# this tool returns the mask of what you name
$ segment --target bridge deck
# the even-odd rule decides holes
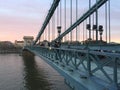
[[[39,50],[38,51],[38,47],[37,49],[29,49],[30,51],[36,55],[40,56],[44,60],[54,68],[62,75],[64,76],[67,83],[73,88],[75,88],[75,90],[104,90],[104,89],[107,90],[118,90],[118,86],[116,86],[116,82],[115,84],[113,79],[113,82],[112,80],[114,76],[114,68],[109,65],[105,65],[104,67],[101,67],[105,70],[102,70],[100,66],[95,63],[93,59],[93,61],[91,61],[91,70],[99,69],[95,71],[95,74],[94,72],[92,76],[89,76],[87,71],[86,68],[82,68],[85,67],[87,67],[87,63],[89,63],[85,60],[83,64],[78,65],[77,70],[74,66],[72,61],[74,61],[74,58],[71,58],[71,62],[70,60],[69,65],[66,65],[66,63],[64,59],[62,62],[59,60],[58,61],[59,56],[57,59],[53,58],[55,56],[51,56],[50,52],[46,52],[50,54],[48,55],[46,54],[45,56],[41,54]],[[117,80],[118,84],[117,85],[119,85],[120,81],[120,69],[118,65],[117,70]],[[80,59],[78,58],[77,58],[75,63],[79,63]],[[65,53],[64,58],[68,55],[66,54]],[[69,59],[70,59],[70,56],[66,57]],[[64,52],[63,54],[60,55],[63,56]],[[108,75],[105,75],[106,74]]]

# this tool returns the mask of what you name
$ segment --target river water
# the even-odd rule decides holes
[[[57,73],[53,68],[46,63],[40,58],[38,56],[34,56],[30,55],[20,56],[17,54],[0,54],[0,90],[71,90],[64,82],[64,78]]]

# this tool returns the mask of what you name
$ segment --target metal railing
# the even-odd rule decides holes
[[[84,73],[84,77],[86,78],[91,76],[95,76],[95,77],[100,79],[107,83],[116,85],[117,86],[119,85],[120,81],[120,54],[118,53],[111,53],[98,51],[94,51],[90,50],[87,48],[84,50],[68,49],[57,48],[47,47],[41,47],[35,46],[37,47],[28,47],[29,50],[32,50],[47,58],[53,62],[53,63],[60,64],[62,68],[63,67],[67,67],[71,72],[75,71],[79,72],[83,72]]]

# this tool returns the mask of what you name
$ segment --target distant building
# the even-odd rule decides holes
[[[24,41],[19,41],[15,40],[15,46],[18,47],[23,47],[24,45]]]
[[[32,36],[25,36],[23,37],[24,41],[24,46],[30,46],[34,43],[33,42],[34,37]]]
[[[14,47],[13,43],[9,41],[0,41],[0,46],[5,47]]]

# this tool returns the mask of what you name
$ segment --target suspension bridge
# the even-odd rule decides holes
[[[42,26],[32,46],[25,46],[23,50],[26,50],[35,54],[39,56],[50,65],[55,69],[62,75],[64,76],[65,80],[66,83],[74,90],[120,90],[120,45],[118,44],[111,44],[111,25],[110,4],[110,0],[88,0],[86,4],[86,8],[82,7],[82,1],[78,0],[53,0],[53,2],[50,8]],[[103,13],[100,15],[98,14]]]

